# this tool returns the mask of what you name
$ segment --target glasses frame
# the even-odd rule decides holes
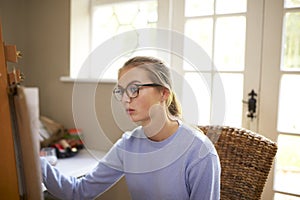
[[[149,83],[147,84],[130,84],[125,87],[127,88],[123,88],[119,86],[114,89],[113,92],[115,99],[119,101],[122,101],[124,93],[125,90],[127,96],[131,99],[137,98],[139,94],[139,91],[141,87],[163,87],[162,85],[154,83]],[[129,95],[128,88],[130,86],[131,86],[134,85],[137,87],[136,95],[135,96]],[[121,91],[121,95],[119,96],[116,91],[118,89]]]

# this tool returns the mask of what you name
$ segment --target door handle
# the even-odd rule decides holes
[[[248,110],[247,117],[251,119],[252,120],[256,117],[256,113],[257,101],[256,96],[257,98],[257,93],[252,89],[250,93],[248,94],[249,98],[248,101],[243,100],[243,104],[244,103],[248,105]]]

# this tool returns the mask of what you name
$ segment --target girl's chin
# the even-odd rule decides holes
[[[133,122],[135,123],[139,123],[140,121],[141,120],[136,117],[132,115],[128,115],[129,119]]]
[[[134,116],[129,116],[130,120],[134,123],[138,125],[144,126],[148,124],[150,122],[140,119],[141,118],[132,117]]]

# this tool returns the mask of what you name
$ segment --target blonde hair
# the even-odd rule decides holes
[[[119,79],[122,72],[122,71],[126,69],[130,69],[135,67],[139,67],[146,70],[148,72],[149,77],[153,82],[161,85],[165,87],[169,90],[170,94],[166,102],[168,109],[169,112],[172,116],[181,117],[181,107],[178,100],[177,100],[175,92],[172,90],[172,86],[171,75],[169,68],[160,60],[156,58],[152,57],[142,56],[138,56],[130,59],[126,62],[125,61],[124,65],[119,69],[118,76]]]

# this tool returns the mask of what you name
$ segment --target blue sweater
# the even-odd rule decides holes
[[[53,167],[44,159],[41,158],[43,181],[49,192],[62,199],[93,199],[108,189],[124,175],[125,176],[129,191],[133,200],[216,200],[220,199],[220,165],[217,153],[213,145],[207,137],[202,133],[181,123],[177,132],[168,138],[160,142],[154,142],[145,137],[142,127],[138,127],[132,131],[124,133],[121,139],[120,138],[102,160],[101,159],[95,169],[84,177],[80,179],[73,177],[66,177]]]

